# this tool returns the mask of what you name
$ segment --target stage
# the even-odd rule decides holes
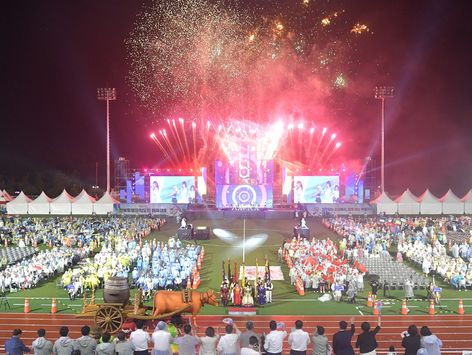
[[[288,207],[252,209],[220,209],[208,207],[201,205],[177,204],[150,204],[140,203],[138,204],[120,204],[116,212],[122,215],[136,215],[159,216],[174,217],[180,214],[185,214],[186,217],[192,220],[197,219],[255,219],[259,220],[266,219],[270,220],[277,219],[286,219],[295,218],[296,209]],[[337,215],[352,215],[354,216],[373,215],[377,212],[374,207],[368,204],[353,204],[343,203],[335,204],[318,203],[314,204],[304,204],[303,206],[307,211],[309,216],[319,217]]]

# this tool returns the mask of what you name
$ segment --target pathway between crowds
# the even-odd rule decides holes
[[[383,316],[382,321],[382,329],[377,338],[379,345],[378,353],[386,353],[390,345],[394,345],[399,353],[402,353],[400,334],[411,324],[415,324],[419,326],[428,325],[434,334],[438,336],[444,343],[442,354],[461,354],[463,350],[472,350],[472,315],[446,315],[426,316],[416,315],[414,316]],[[80,326],[93,323],[93,319],[79,319],[69,314],[58,314],[54,315],[35,313],[26,314],[12,313],[0,313],[0,352],[4,353],[4,342],[10,338],[13,329],[19,328],[23,331],[22,338],[28,347],[36,337],[37,328],[46,328],[48,338],[57,339],[59,326],[67,325],[70,329],[70,337],[75,338],[80,337]],[[283,323],[290,329],[296,319],[304,320],[304,328],[311,333],[317,325],[323,325],[331,342],[333,332],[337,331],[339,321],[343,319],[349,322],[349,316],[256,316],[250,318],[240,317],[232,317],[240,329],[244,328],[245,321],[250,319],[254,321],[257,333],[267,332],[269,320],[274,319]],[[221,334],[224,326],[222,321],[226,316],[216,316],[204,315],[197,318],[198,334],[203,333],[207,326],[218,327]],[[362,317],[353,317],[359,332],[361,321],[368,321],[375,326],[376,320],[372,315]],[[284,348],[289,349],[287,343]]]

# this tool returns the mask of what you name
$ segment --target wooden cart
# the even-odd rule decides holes
[[[84,294],[84,303],[82,312],[75,316],[79,318],[94,318],[95,325],[105,332],[114,333],[120,330],[125,320],[135,320],[139,319],[147,321],[163,320],[168,319],[177,314],[184,312],[192,306],[191,302],[180,309],[170,313],[154,315],[154,311],[153,307],[144,306],[141,298],[137,293],[135,296],[134,304],[128,303],[124,304],[118,303],[108,303],[96,304],[94,301],[94,294],[92,294],[91,302],[87,304],[86,296]]]

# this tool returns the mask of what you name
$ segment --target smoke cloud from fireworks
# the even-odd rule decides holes
[[[333,91],[342,90],[349,86],[349,76],[355,69],[355,44],[359,37],[369,33],[367,25],[348,22],[343,9],[334,9],[307,1],[292,1],[277,7],[243,6],[225,1],[193,0],[157,1],[142,11],[127,42],[131,69],[129,80],[134,91],[141,102],[154,113],[154,120],[161,120],[169,115],[191,117],[205,117],[222,119],[235,118],[257,121],[275,121],[281,118],[292,120],[313,120],[321,124],[330,117],[329,98]]]

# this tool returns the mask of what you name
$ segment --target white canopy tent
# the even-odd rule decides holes
[[[50,213],[53,215],[69,215],[71,214],[72,206],[71,208],[73,199],[71,195],[67,193],[67,192],[64,188],[63,192],[50,203]]]
[[[93,212],[93,204],[95,203],[95,199],[88,194],[85,190],[82,190],[81,193],[74,198],[72,204],[72,208],[71,210],[73,215],[91,215]]]
[[[414,215],[419,214],[420,209],[420,205],[416,196],[408,189],[404,191],[402,195],[395,200],[395,201],[398,205],[398,213],[402,215]]]
[[[44,193],[44,190],[37,198],[29,203],[28,208],[28,214],[33,215],[45,215],[50,213],[50,202],[53,200]]]
[[[396,202],[391,199],[385,192],[381,192],[383,193],[377,197],[377,198],[370,202],[371,204],[376,206],[377,213],[379,214],[384,213],[388,215],[392,215],[396,214],[398,210],[398,206]]]
[[[12,201],[12,197],[4,190],[0,190],[0,204],[4,204],[8,202]]]
[[[472,188],[461,200],[464,204],[464,213],[468,214],[472,214]]]
[[[19,195],[11,201],[7,203],[7,214],[16,215],[14,214],[19,214],[19,215],[28,213],[28,203],[32,201],[32,200],[21,191]]]
[[[424,215],[440,215],[442,212],[442,204],[437,197],[432,194],[429,190],[430,189],[426,189],[426,190],[423,194],[419,196],[418,200],[420,203],[420,213]]]
[[[104,192],[106,193],[98,200],[94,203],[93,208],[93,212],[98,215],[105,215],[109,213],[113,213],[114,205],[120,203],[114,199],[113,198],[108,192]]]
[[[463,214],[464,212],[464,202],[462,202],[460,198],[455,195],[451,189],[449,189],[446,194],[442,197],[441,196],[440,200],[442,203],[442,213],[445,214]]]

